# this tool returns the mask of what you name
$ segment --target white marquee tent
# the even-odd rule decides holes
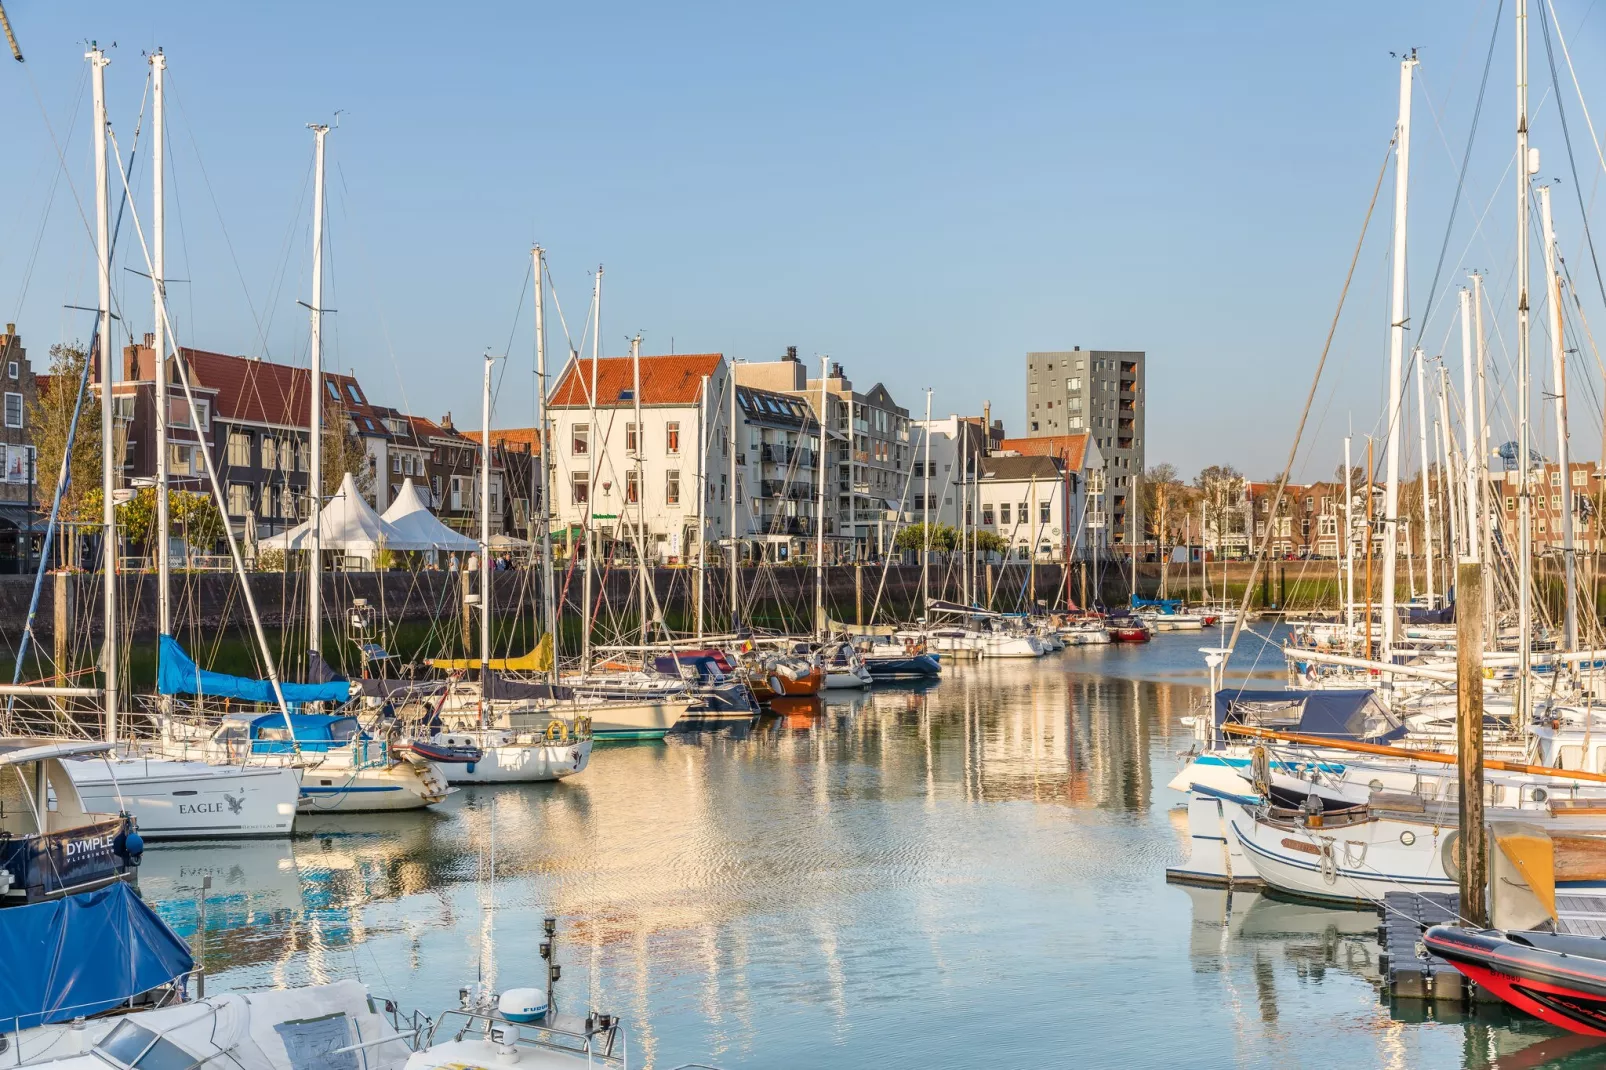
[[[339,491],[324,504],[320,513],[320,548],[371,559],[379,548],[395,551],[417,551],[435,549],[435,543],[399,530],[382,518],[363,498],[349,472],[344,478]],[[310,548],[311,520],[280,534],[260,540],[259,548],[275,550],[306,550]]]
[[[407,478],[381,519],[401,536],[412,542],[426,543],[425,548],[446,552],[478,552],[480,548],[478,540],[458,532],[442,523],[432,514],[425,499],[411,478]]]

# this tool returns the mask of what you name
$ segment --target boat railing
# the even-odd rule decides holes
[[[521,1047],[580,1055],[606,1066],[628,1066],[627,1044],[620,1020],[611,1016],[594,1014],[584,1017],[550,1013],[538,1021],[522,1023],[514,1022],[482,1009],[452,1008],[443,1012],[439,1019],[429,1025],[427,1034],[418,1047],[423,1051],[432,1046],[442,1026],[451,1021],[458,1023],[452,1035],[454,1041],[461,1041],[477,1028],[486,1039],[495,1039]]]

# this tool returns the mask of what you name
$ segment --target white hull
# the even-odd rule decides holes
[[[451,791],[446,777],[437,766],[427,763],[400,762],[388,767],[371,767],[355,769],[337,766],[310,766],[303,771],[301,809],[305,812],[332,813],[354,813],[416,810],[443,800]]]
[[[451,784],[490,784],[552,781],[577,774],[586,768],[592,751],[592,741],[587,739],[558,742],[501,730],[482,731],[451,731],[437,734],[432,742],[449,746],[471,745],[482,748],[484,757],[477,763],[446,766],[446,777]]]
[[[1043,642],[1035,636],[983,636],[980,641],[977,651],[980,656],[986,658],[1033,658],[1042,656],[1046,651]]]
[[[230,766],[162,759],[128,758],[108,762],[97,759],[63,762],[90,811],[113,813],[126,809],[137,821],[140,833],[147,840],[268,836],[287,836],[292,832],[300,794],[300,780],[297,769],[272,766]]]
[[[856,689],[861,689],[871,685],[872,679],[868,671],[860,669],[858,673],[845,671],[828,671],[825,678],[824,685],[827,690]]]

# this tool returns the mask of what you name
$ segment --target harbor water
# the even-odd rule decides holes
[[[940,683],[829,694],[823,704],[652,743],[599,747],[586,773],[556,784],[462,789],[434,811],[389,815],[303,817],[293,840],[151,846],[140,872],[141,891],[205,959],[211,991],[360,977],[374,994],[434,1016],[477,978],[498,989],[539,984],[542,916],[559,918],[560,1010],[599,1008],[627,1019],[633,1065],[944,1067],[1452,1067],[1601,1065],[1606,1050],[1494,1008],[1452,1013],[1386,1003],[1377,990],[1377,915],[1167,885],[1163,869],[1184,857],[1183,797],[1165,787],[1193,738],[1183,718],[1203,709],[1202,647],[1214,634],[1166,634],[1144,647],[1075,648],[1037,660],[949,664]],[[1281,657],[1248,634],[1233,665],[1276,680]]]

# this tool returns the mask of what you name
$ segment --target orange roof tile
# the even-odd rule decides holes
[[[691,405],[698,401],[702,377],[715,375],[724,359],[722,354],[704,354],[640,356],[641,400],[642,405]],[[595,405],[605,408],[618,407],[634,385],[633,360],[627,356],[596,360],[597,383]],[[554,392],[551,404],[556,407],[585,408],[589,403],[593,360],[579,359],[571,363]]]
[[[491,439],[493,446],[500,448],[516,447],[527,450],[532,453],[540,453],[540,437],[538,427],[492,430]],[[479,430],[460,432],[463,436],[477,443],[481,440]]]
[[[1069,470],[1074,472],[1082,470],[1090,434],[1081,434],[1003,439],[997,449],[1018,453],[1024,456],[1053,456],[1061,459]]]

